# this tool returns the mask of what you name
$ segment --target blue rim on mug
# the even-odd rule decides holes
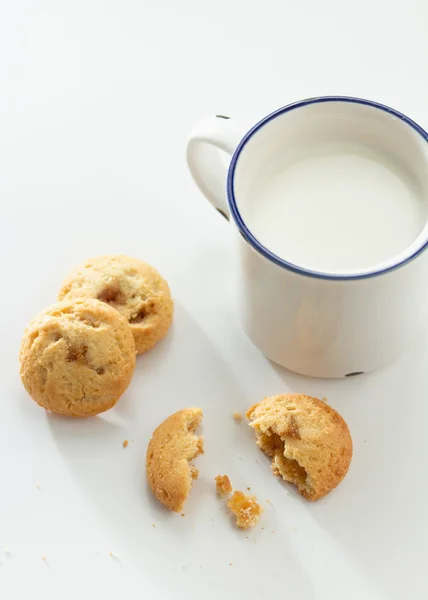
[[[309,277],[328,280],[357,280],[366,279],[384,274],[403,266],[416,258],[428,247],[428,239],[412,254],[397,263],[384,268],[359,274],[332,274],[315,271],[298,266],[281,258],[263,245],[257,239],[250,231],[243,220],[237,207],[234,190],[234,175],[240,154],[253,135],[273,119],[292,110],[313,104],[331,102],[343,102],[363,105],[375,108],[388,113],[404,122],[420,135],[428,143],[428,133],[414,121],[402,113],[388,106],[369,100],[346,96],[322,96],[307,99],[290,104],[279,109],[266,116],[248,131],[237,147],[232,157],[227,178],[227,195],[231,214],[240,232],[246,241],[260,254],[277,265],[295,273]]]

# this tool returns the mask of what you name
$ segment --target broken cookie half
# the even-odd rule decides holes
[[[319,399],[299,394],[287,394],[268,398],[250,408],[247,412],[250,425],[255,431],[258,445],[272,460],[272,469],[274,474],[295,485],[303,496],[310,500],[317,500],[337,486],[347,473],[352,457],[352,440],[347,424],[338,412]]]
[[[190,462],[198,456],[203,453],[203,437],[198,437],[194,432],[202,420],[203,412],[198,408],[187,408],[179,411],[170,416],[157,427],[149,443],[146,456],[146,466],[147,478],[154,495],[159,501],[172,511],[180,513],[189,494],[192,486],[192,481],[198,477],[198,470]]]
[[[250,496],[241,491],[236,490],[227,502],[227,508],[235,517],[236,526],[241,529],[248,529],[256,526],[263,511],[255,496]],[[219,496],[228,496],[232,491],[232,485],[227,475],[218,475],[215,477],[216,485],[216,491]]]

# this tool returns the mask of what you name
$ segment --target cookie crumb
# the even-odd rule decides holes
[[[232,487],[229,479],[227,475],[218,475],[215,477],[216,485],[216,490],[218,495],[221,496],[227,495],[232,492]]]
[[[129,442],[127,439],[125,439],[122,444],[123,448],[126,448],[128,446]]]
[[[247,487],[247,491],[250,491],[252,489],[249,487]]]
[[[47,564],[47,559],[45,555],[42,555],[41,560]]]
[[[119,567],[123,568],[122,565],[121,561],[118,555],[115,553],[111,551],[110,551],[109,555],[115,562]]]
[[[229,566],[232,566],[232,563],[229,563]]]
[[[323,400],[324,402],[328,403],[329,402],[327,397],[325,396],[324,395]]]
[[[241,491],[235,491],[231,498],[228,501],[227,505],[236,518],[236,524],[238,528],[247,529],[255,526],[259,519],[262,510],[261,506],[257,503],[256,497],[247,495]]]
[[[181,517],[185,517],[185,513],[181,513]]]
[[[156,526],[156,524],[152,523],[152,528],[155,528]]]
[[[242,414],[239,412],[234,412],[232,416],[233,416],[234,421],[238,423],[242,421],[243,419]]]

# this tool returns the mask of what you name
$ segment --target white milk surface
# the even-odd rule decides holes
[[[249,229],[262,244],[281,258],[305,268],[334,274],[373,268],[405,250],[418,236],[426,222],[426,206],[422,191],[418,183],[394,158],[365,145],[344,143],[333,143],[296,151],[292,158],[280,158],[257,178],[250,195],[246,200],[245,220]]]

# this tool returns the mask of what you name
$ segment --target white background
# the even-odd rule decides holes
[[[358,95],[394,106],[428,129],[428,11],[426,1],[328,0],[246,2],[189,0],[53,1],[0,1],[0,222],[1,276],[0,315],[0,545],[0,598],[41,597],[179,598],[288,597],[301,600],[325,598],[423,599],[428,595],[425,573],[428,543],[426,470],[428,401],[428,353],[424,340],[393,367],[371,376],[338,382],[306,381],[269,364],[249,343],[239,329],[234,311],[229,227],[202,198],[189,178],[184,159],[185,140],[196,119],[214,112],[238,117],[245,128],[272,110],[297,99],[322,94]],[[30,400],[19,382],[17,357],[21,335],[30,317],[53,300],[68,269],[91,255],[124,252],[151,261],[170,282],[176,302],[175,322],[169,337],[147,356],[140,357],[131,387],[115,409],[100,418],[78,421],[50,417]],[[271,394],[294,390],[327,397],[350,423],[356,452],[348,478],[324,501],[311,505],[272,477],[245,424],[235,426],[230,415]],[[203,406],[206,455],[198,461],[201,472],[182,518],[167,513],[151,499],[145,486],[144,453],[152,430],[168,414],[187,405]],[[250,486],[266,508],[261,526],[244,537],[231,526],[214,495],[212,477],[227,471],[236,487]],[[120,444],[125,438],[132,440],[125,451]]]

